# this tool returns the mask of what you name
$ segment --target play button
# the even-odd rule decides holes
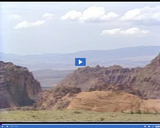
[[[83,61],[79,60],[79,64],[83,63],[81,62]]]
[[[86,66],[86,58],[75,58],[75,66]]]

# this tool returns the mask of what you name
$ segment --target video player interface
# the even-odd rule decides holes
[[[87,127],[121,127],[126,128],[130,127],[143,128],[159,128],[160,116],[160,48],[160,36],[159,32],[160,28],[160,2],[102,2],[14,2],[0,2],[0,60],[0,119],[1,127],[5,128],[36,127]],[[95,124],[100,122],[102,124]]]

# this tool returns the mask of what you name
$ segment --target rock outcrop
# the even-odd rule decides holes
[[[78,94],[73,99],[67,108],[67,109],[74,110],[86,110],[102,112],[114,112],[133,113],[140,113],[138,114],[145,113],[160,113],[160,107],[159,109],[160,103],[160,99],[155,99],[143,100],[138,97],[134,95],[122,92],[116,92],[98,91],[95,91],[91,92],[82,92]]]
[[[77,95],[71,102],[67,108],[67,109],[71,109],[80,110],[78,109],[87,110],[103,112],[127,112],[131,113],[131,112],[135,113],[139,111],[139,107],[141,102],[141,99],[138,97],[134,95],[125,93],[123,92],[116,92],[98,91],[95,91],[91,92],[82,92],[78,94]]]
[[[119,91],[120,90],[123,90],[123,88],[133,82],[134,82],[134,79],[131,78],[131,75],[138,70],[138,71],[142,69],[138,68],[135,68],[137,69],[131,68],[133,69],[125,68],[120,67],[122,66],[115,65],[114,66],[106,67],[102,67],[98,66],[94,67],[89,67],[80,68],[73,73],[69,75],[57,85],[62,86],[76,86],[81,88],[83,92],[84,91],[91,91],[100,90],[98,91],[104,90],[108,90],[112,89],[116,90],[117,87]]]
[[[143,100],[140,105],[139,108],[139,112],[142,113],[160,113],[160,99],[150,99],[146,100]]]
[[[156,58],[152,60],[150,64],[146,65],[142,70],[132,75],[132,77],[136,78],[135,79],[135,81],[132,85],[132,88],[137,89],[135,90],[139,90],[140,94],[141,93],[143,98],[146,99],[159,99],[160,97],[160,53]]]
[[[40,99],[39,103],[34,105],[35,106],[15,107],[5,109],[8,111],[20,110],[24,111],[31,110],[38,110],[57,109],[77,110],[85,110],[101,112],[117,112],[128,113],[135,114],[133,113],[141,114],[143,113],[148,114],[152,113],[156,114],[160,114],[160,107],[159,109],[160,103],[160,99],[155,99],[143,100],[137,96],[130,94],[122,92],[106,91],[99,91],[85,92],[81,92],[77,91],[80,89],[73,87],[75,88],[69,88],[73,91],[68,90],[60,96],[62,96],[61,98],[55,97],[57,93],[56,93],[54,89],[55,96],[52,96],[51,95],[53,95],[53,90],[49,92],[49,91],[45,93],[49,93],[50,97],[46,97],[48,96],[47,94],[45,98]],[[66,89],[64,88],[62,89],[58,88],[61,90]],[[70,94],[66,92],[70,91]]]
[[[160,54],[155,59],[151,61],[151,63],[147,65],[143,68],[138,67],[129,69],[130,68],[123,68],[120,66],[116,65],[108,67],[99,67],[101,66],[80,68],[68,76],[57,85],[55,89],[47,91],[40,93],[39,97],[35,106],[36,109],[79,109],[96,111],[115,112],[138,113],[160,113],[159,104],[160,106]]]
[[[160,98],[160,55],[159,55],[154,59],[153,58],[152,62],[143,68],[138,67],[129,69],[130,68],[123,68],[120,66],[116,65],[108,67],[102,67],[98,66],[94,67],[88,67],[80,68],[68,76],[57,85],[60,86],[64,86],[68,87],[72,86],[79,87],[84,91],[107,91],[111,90],[116,91],[120,91],[136,95],[144,99],[156,99]]]
[[[34,103],[34,99],[39,92],[41,91],[41,87],[39,82],[36,80],[34,78],[31,72],[29,72],[27,68],[19,66],[17,66],[10,62],[4,63],[6,62],[0,61],[0,108],[16,107],[21,106],[26,106],[31,105]]]
[[[39,93],[37,100],[36,99],[37,103],[34,106],[35,109],[43,110],[50,109],[63,109],[67,107],[70,103],[70,102],[74,96],[75,97],[80,91],[81,93],[81,89],[77,87],[68,87],[60,86],[62,87],[57,87],[52,90],[47,90],[43,92]]]

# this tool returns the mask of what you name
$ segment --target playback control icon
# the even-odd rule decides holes
[[[75,66],[86,66],[86,58],[75,58]]]

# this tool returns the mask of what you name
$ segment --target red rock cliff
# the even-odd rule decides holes
[[[26,106],[31,105],[34,103],[34,99],[37,94],[41,91],[41,87],[39,82],[36,80],[34,78],[32,73],[28,71],[28,69],[24,67],[17,66],[10,62],[6,63],[2,61],[0,61],[0,108],[14,107],[21,106]]]

